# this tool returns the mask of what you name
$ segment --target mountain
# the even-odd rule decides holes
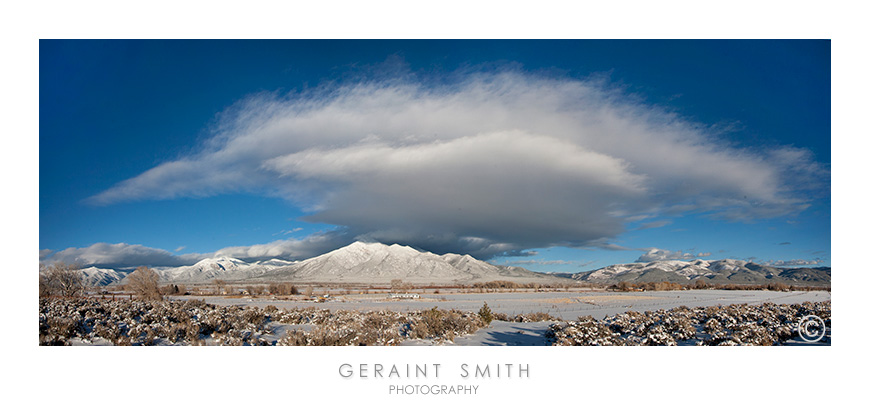
[[[229,280],[242,280],[262,275],[274,269],[292,266],[295,262],[273,259],[250,263],[231,257],[206,258],[190,266],[170,267],[161,267],[153,268],[158,274],[162,283],[188,283],[207,282],[214,279]],[[91,267],[80,270],[87,286],[103,286],[125,282],[124,278],[135,270],[134,268],[124,269],[111,269]]]
[[[395,279],[417,284],[442,283],[471,283],[504,280],[520,283],[537,282],[549,282],[560,279],[553,276],[536,273],[521,268],[496,266],[476,259],[468,255],[447,254],[439,255],[428,252],[422,252],[410,247],[395,244],[390,246],[379,243],[368,243],[358,241],[347,246],[301,262],[293,266],[274,270],[260,278],[265,279],[317,282],[375,283],[386,284]]]
[[[776,282],[798,285],[829,286],[831,277],[831,268],[781,268],[733,259],[681,261],[677,260],[613,265],[591,271],[572,274],[543,274],[516,267],[497,266],[476,259],[468,255],[449,254],[439,255],[429,252],[423,252],[407,246],[358,242],[300,262],[272,259],[250,263],[231,257],[208,258],[190,266],[155,268],[162,283],[187,283],[210,282],[214,280],[290,281],[309,282],[386,284],[395,279],[417,284],[465,284],[493,281],[512,281],[518,283],[547,283],[570,280],[609,284],[625,281],[634,283],[667,281],[687,284],[701,278],[710,284],[764,284]],[[81,270],[88,286],[99,286],[121,283],[134,269],[106,269],[92,267]]]
[[[676,260],[613,265],[591,271],[572,274],[572,279],[596,283],[613,283],[624,281],[634,283],[667,281],[685,283],[701,278],[708,283],[737,284],[765,284],[775,282],[802,285],[830,285],[831,269],[827,267],[817,268],[784,268],[761,265],[756,263],[730,259],[708,261],[699,259],[691,261],[680,261]]]
[[[88,286],[103,286],[118,282],[125,278],[130,273],[111,269],[106,269],[94,267],[88,267],[79,271],[83,276],[84,284]]]

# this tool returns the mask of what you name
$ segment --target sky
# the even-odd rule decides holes
[[[41,263],[60,261],[98,267],[167,266],[190,264],[207,257],[230,256],[245,260],[306,259],[358,240],[403,244],[438,253],[467,253],[490,262],[546,272],[580,272],[613,264],[674,259],[739,259],[780,266],[830,266],[831,245],[830,145],[830,41],[821,40],[558,40],[351,41],[321,40],[156,41],[41,40],[39,44],[39,243]]]

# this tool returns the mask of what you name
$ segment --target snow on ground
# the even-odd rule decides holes
[[[614,292],[526,292],[504,293],[434,294],[420,294],[420,299],[398,300],[388,300],[388,294],[353,294],[338,296],[326,302],[276,300],[269,298],[237,298],[182,296],[173,299],[203,299],[208,303],[222,305],[239,305],[264,307],[272,305],[282,309],[315,307],[333,310],[375,310],[408,311],[425,310],[435,307],[446,310],[455,309],[467,312],[477,312],[486,301],[493,312],[506,314],[512,316],[525,313],[542,312],[567,320],[573,320],[581,316],[591,316],[598,319],[629,311],[639,312],[673,308],[681,306],[695,307],[737,304],[757,304],[769,302],[780,304],[826,301],[831,300],[830,291],[797,292],[709,290],[689,290],[685,291]]]
[[[480,329],[471,335],[456,337],[453,343],[437,343],[432,340],[415,339],[402,342],[399,346],[429,346],[442,345],[465,346],[546,346],[550,345],[545,335],[549,326],[555,322],[547,321],[521,323],[494,320],[488,327]]]

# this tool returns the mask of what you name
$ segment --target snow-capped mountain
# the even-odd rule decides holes
[[[158,273],[161,282],[168,283],[189,283],[210,281],[214,279],[231,280],[240,280],[260,276],[274,269],[292,266],[296,262],[274,259],[250,263],[231,257],[217,257],[204,259],[190,266],[151,268]],[[102,286],[124,282],[124,278],[136,269],[132,268],[123,270],[91,267],[80,270],[84,274],[85,284],[91,286]]]
[[[803,285],[830,285],[830,268],[779,268],[734,259],[681,261],[677,260],[612,265],[595,270],[568,275],[555,275],[532,272],[522,268],[497,266],[476,259],[468,255],[449,254],[441,255],[420,251],[407,246],[360,242],[356,242],[342,248],[299,262],[272,259],[250,263],[231,257],[208,258],[189,266],[154,268],[163,283],[186,283],[209,282],[215,279],[228,280],[276,281],[283,280],[313,282],[386,284],[395,279],[417,284],[471,283],[504,280],[520,283],[548,283],[570,279],[581,281],[606,284],[624,281],[636,283],[665,281],[687,283],[701,278],[711,284],[763,284],[773,282]],[[87,285],[98,286],[121,283],[134,269],[106,269],[91,267],[82,270]]]
[[[104,286],[121,281],[129,272],[119,271],[112,269],[107,269],[91,267],[79,270],[83,276],[84,284],[90,286]]]
[[[637,283],[666,281],[686,283],[700,278],[709,283],[740,284],[757,284],[775,282],[822,285],[829,284],[831,276],[830,268],[785,268],[766,266],[741,260],[729,259],[707,261],[698,259],[691,261],[681,261],[675,260],[612,265],[592,271],[578,273],[571,276],[573,279],[598,283],[611,283],[625,281]]]
[[[470,283],[497,280],[508,280],[521,283],[551,281],[559,279],[553,276],[535,273],[522,268],[497,266],[475,259],[468,255],[447,254],[439,255],[428,252],[422,252],[410,247],[395,244],[390,246],[379,243],[367,243],[358,241],[347,246],[301,262],[291,267],[275,270],[267,274],[262,278],[325,282],[388,283],[394,279],[420,284],[437,283]]]
[[[183,283],[188,282],[209,280],[218,278],[225,279],[233,279],[247,276],[252,270],[260,269],[257,274],[263,273],[264,270],[257,265],[249,264],[239,259],[228,257],[217,257],[204,259],[191,266],[186,266],[171,268],[166,268],[158,270],[162,281]]]

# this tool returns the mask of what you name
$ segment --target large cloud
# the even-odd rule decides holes
[[[275,258],[290,260],[303,259],[322,254],[343,246],[353,241],[349,235],[339,232],[315,233],[303,239],[287,239],[274,241],[266,244],[227,247],[211,253],[192,253],[176,255],[165,250],[141,245],[98,243],[82,248],[68,248],[60,251],[40,250],[40,262],[46,264],[57,262],[71,263],[83,267],[128,268],[142,266],[154,267],[191,265],[203,259],[217,257],[231,257],[250,262]]]
[[[274,241],[266,244],[260,244],[248,246],[235,246],[223,248],[206,256],[211,257],[227,256],[247,261],[252,261],[273,258],[301,260],[322,254],[347,245],[355,240],[347,234],[339,232],[315,233],[303,239],[287,239]]]
[[[793,259],[791,260],[770,260],[763,262],[758,263],[769,266],[782,267],[809,266],[822,265],[824,260],[818,259],[809,260],[805,259]]]
[[[75,264],[81,267],[95,266],[100,267],[123,268],[141,266],[176,266],[194,264],[203,257],[200,255],[190,254],[178,256],[164,250],[138,245],[132,245],[124,243],[111,244],[107,243],[98,243],[82,248],[69,248],[52,253],[40,253],[40,262],[48,264],[58,261]]]
[[[686,253],[682,251],[672,251],[654,248],[651,248],[636,260],[636,262],[642,263],[675,260],[691,260],[701,256],[708,256],[704,254],[695,255],[691,253]]]
[[[624,231],[624,224],[639,217],[702,212],[723,218],[747,220],[792,214],[808,206],[808,189],[825,187],[827,170],[812,161],[809,151],[792,147],[736,148],[721,141],[710,129],[629,98],[601,82],[542,77],[511,71],[463,76],[464,81],[436,86],[410,81],[364,81],[285,96],[263,94],[250,97],[227,111],[200,152],[162,164],[88,199],[95,204],[240,192],[252,192],[288,198],[310,213],[308,220],[343,226],[350,237],[408,244],[437,252],[465,252],[481,258],[514,253],[526,248],[554,246],[591,246],[605,243]]]

